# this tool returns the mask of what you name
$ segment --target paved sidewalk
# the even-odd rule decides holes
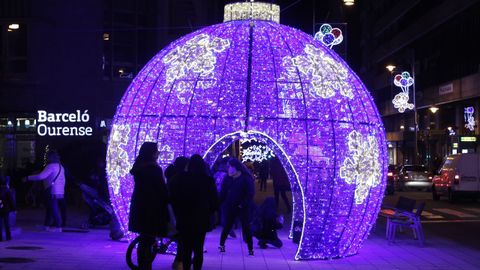
[[[474,247],[463,246],[449,240],[431,236],[426,232],[426,245],[422,248],[413,240],[410,231],[399,235],[396,243],[388,244],[384,237],[384,222],[380,220],[376,231],[372,233],[359,254],[348,258],[325,261],[297,261],[293,260],[296,247],[289,240],[284,240],[285,246],[280,249],[271,248],[264,250],[256,248],[254,257],[247,256],[246,245],[242,243],[239,231],[236,239],[229,238],[226,243],[227,251],[223,256],[218,252],[217,248],[220,230],[216,230],[207,235],[204,269],[246,270],[269,269],[273,270],[338,269],[424,269],[480,269],[480,251]],[[109,240],[107,229],[91,230],[85,233],[71,232],[56,233],[40,231],[39,227],[19,224],[23,231],[10,242],[0,242],[0,270],[19,269],[23,270],[36,269],[42,270],[71,269],[92,269],[111,270],[128,269],[125,262],[125,253],[128,243]],[[172,255],[159,255],[155,261],[154,269],[171,269]],[[286,237],[286,231],[282,231],[282,238]],[[21,223],[29,220],[20,218]]]

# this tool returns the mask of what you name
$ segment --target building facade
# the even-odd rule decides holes
[[[478,152],[478,142],[480,131],[478,123],[480,107],[480,43],[477,38],[480,34],[480,1],[469,0],[449,1],[425,1],[410,0],[406,1],[361,1],[361,18],[363,33],[361,45],[363,55],[361,75],[371,90],[384,121],[389,143],[389,164],[426,164],[432,169],[437,168],[444,156],[457,153]],[[395,76],[406,70],[414,80],[414,84],[409,88],[409,103],[415,102],[415,109],[400,113],[391,101],[402,90],[394,84]],[[396,67],[390,71],[385,68],[389,65]]]
[[[57,0],[45,1],[19,0],[0,0],[0,166],[5,170],[23,168],[41,158],[45,145],[52,145],[57,148],[72,149],[72,144],[81,147],[94,141],[106,143],[110,121],[125,90],[143,66],[161,49],[175,39],[202,26],[218,22],[218,1],[182,0],[157,1],[153,0],[90,0],[74,2]],[[75,114],[79,109],[82,114],[87,111],[89,120],[85,125],[92,129],[92,136],[39,135],[38,110],[50,113]],[[70,123],[54,124],[75,128],[75,124]],[[178,16],[174,14],[185,14],[189,16]]]

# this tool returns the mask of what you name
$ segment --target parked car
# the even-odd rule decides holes
[[[397,185],[398,190],[413,189],[413,188],[418,189],[423,189],[430,190],[432,186],[432,182],[433,176],[429,172],[425,166],[421,165],[403,165],[399,171]]]
[[[438,200],[442,196],[447,196],[449,201],[453,201],[460,197],[480,197],[480,154],[476,153],[471,153],[469,154],[459,154],[448,156],[445,160],[439,172],[439,175],[436,175],[433,180],[432,193],[433,200]]]
[[[396,183],[398,178],[398,170],[396,166],[394,165],[389,165],[388,168],[387,178],[386,193],[388,195],[394,194],[395,188]]]

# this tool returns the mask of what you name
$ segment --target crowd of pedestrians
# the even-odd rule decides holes
[[[276,247],[281,247],[282,243],[277,234],[277,229],[281,228],[277,214],[277,206],[273,198],[268,198],[258,209],[253,200],[255,193],[254,177],[251,171],[236,158],[224,158],[214,167],[215,171],[211,171],[209,167],[200,155],[196,154],[189,157],[178,157],[163,173],[161,167],[156,163],[159,153],[157,143],[146,142],[141,146],[140,151],[130,172],[133,176],[135,181],[130,207],[129,230],[140,234],[140,240],[137,250],[139,269],[151,269],[153,259],[152,246],[156,238],[170,237],[175,239],[177,243],[177,253],[173,263],[174,268],[181,264],[184,269],[201,269],[203,262],[204,245],[206,234],[218,224],[223,226],[219,243],[219,249],[220,253],[227,252],[226,241],[237,221],[241,224],[243,240],[248,245],[248,253],[250,257],[254,255],[252,236],[258,237],[260,248],[266,248],[268,243]],[[175,233],[173,236],[169,225],[175,222]]]

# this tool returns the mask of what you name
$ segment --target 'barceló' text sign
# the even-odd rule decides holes
[[[82,110],[77,110],[73,113],[49,113],[44,110],[38,110],[38,116],[37,120],[38,124],[37,129],[37,134],[40,136],[92,136],[93,130],[91,126],[86,126],[90,119],[90,115],[88,114],[88,110],[80,111]]]

